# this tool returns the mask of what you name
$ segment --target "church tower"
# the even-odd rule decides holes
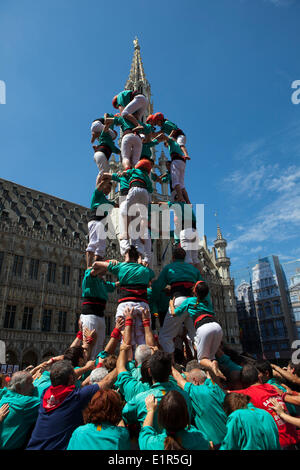
[[[214,242],[214,246],[216,251],[216,265],[219,271],[221,277],[225,280],[231,279],[230,278],[230,274],[229,270],[230,264],[230,260],[227,256],[226,251],[227,242],[223,237],[219,226],[218,224],[217,231],[217,238]]]
[[[148,115],[153,113],[153,105],[151,95],[151,88],[149,83],[146,77],[140,51],[140,46],[137,38],[133,41],[134,47],[134,53],[130,71],[128,79],[125,85],[125,90],[130,90],[137,91],[142,94],[147,98],[149,103],[146,116],[143,116],[142,120],[144,123]]]

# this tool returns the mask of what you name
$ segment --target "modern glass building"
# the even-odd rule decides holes
[[[270,360],[291,359],[293,342],[298,338],[297,328],[294,318],[290,295],[290,288],[284,268],[280,263],[278,256],[268,256],[255,261],[246,268],[232,273],[235,281],[235,291],[242,346],[245,352],[253,353],[259,358],[265,358]]]

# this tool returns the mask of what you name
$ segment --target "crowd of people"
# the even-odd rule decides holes
[[[82,284],[82,307],[77,334],[69,348],[59,356],[47,358],[40,364],[14,373],[9,381],[1,380],[0,399],[0,449],[45,450],[154,450],[276,450],[299,449],[300,405],[300,366],[291,362],[284,369],[265,360],[259,361],[248,354],[238,354],[225,345],[222,328],[216,318],[208,284],[205,280],[195,247],[190,249],[189,239],[198,237],[193,211],[186,227],[184,206],[191,206],[184,182],[185,164],[189,159],[184,132],[160,112],[149,116],[143,121],[148,104],[144,94],[125,89],[112,100],[118,114],[107,114],[93,122],[91,128],[94,157],[98,172],[91,202],[91,216],[88,225],[89,240],[86,252],[86,269]],[[153,269],[151,239],[149,227],[149,209],[151,205],[152,181],[169,182],[171,190],[169,208],[181,209],[175,214],[175,234],[171,262],[165,265],[157,277]],[[119,241],[122,260],[106,259],[107,233],[105,227],[107,216],[117,203],[107,198],[114,182],[120,185],[118,206],[120,225]],[[170,158],[167,174],[155,175],[151,149],[161,141],[169,148]],[[105,345],[105,311],[110,292],[117,292],[118,298],[114,327],[111,332],[109,340]],[[112,153],[120,154],[121,172],[110,174],[109,159]],[[140,229],[137,234],[131,231],[133,211],[137,204]],[[121,126],[120,149],[115,146],[116,135],[115,126]],[[159,333],[155,333],[153,322],[159,322]],[[107,280],[108,274],[116,279],[113,283]]]

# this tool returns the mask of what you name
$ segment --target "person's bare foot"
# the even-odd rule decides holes
[[[212,364],[212,370],[214,374],[218,377],[223,378],[221,379],[226,380],[226,378],[220,370],[218,366],[218,365],[217,361],[213,361]]]

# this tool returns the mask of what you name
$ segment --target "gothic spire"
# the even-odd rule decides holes
[[[221,240],[223,239],[220,227],[218,224],[217,229],[217,240]]]
[[[153,111],[153,105],[151,99],[151,88],[149,83],[146,77],[142,60],[140,50],[140,45],[137,37],[133,40],[134,48],[134,52],[130,71],[128,79],[125,85],[125,89],[137,90],[145,95],[148,99],[149,105],[147,114],[151,114]]]
[[[149,85],[149,84],[145,76],[144,68],[140,52],[140,46],[138,40],[137,36],[133,41],[134,47],[134,53],[130,71],[129,77],[126,84],[126,88],[128,88],[132,89],[132,85],[134,89],[138,89],[139,83],[142,82],[145,84]]]

